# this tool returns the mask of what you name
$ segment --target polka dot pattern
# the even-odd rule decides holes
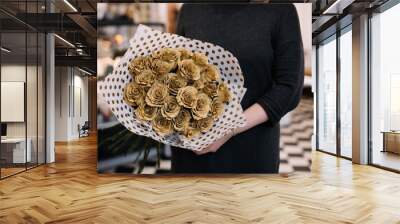
[[[98,93],[107,103],[118,120],[129,130],[137,134],[149,137],[166,144],[193,150],[201,150],[224,135],[225,133],[233,128],[244,126],[246,121],[240,103],[245,93],[244,82],[243,76],[238,61],[232,54],[221,47],[213,44],[187,38],[173,34],[169,34],[154,30],[146,26],[140,25],[137,30],[134,36],[130,41],[130,47],[117,65],[115,66],[112,74],[108,75],[104,81],[98,82]],[[218,119],[210,130],[191,140],[177,134],[162,136],[153,131],[150,123],[141,121],[136,118],[133,109],[123,101],[123,90],[126,84],[133,80],[128,71],[128,65],[131,60],[139,56],[149,55],[151,52],[159,50],[164,47],[168,47],[177,48],[181,47],[206,54],[209,58],[210,62],[218,67],[221,74],[221,78],[228,86],[232,94],[232,99],[229,103],[225,105],[225,111]]]

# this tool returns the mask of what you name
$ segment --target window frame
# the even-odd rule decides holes
[[[340,96],[340,88],[341,74],[340,59],[341,61],[340,52],[340,37],[348,32],[352,32],[352,22],[349,23],[340,28],[336,28],[336,32],[321,40],[316,44],[316,98],[315,96],[316,104],[316,110],[320,109],[319,108],[319,80],[319,53],[318,48],[319,50],[321,44],[325,44],[331,41],[336,41],[336,76],[336,136],[336,152],[334,153],[328,151],[320,148],[319,138],[320,134],[319,133],[321,129],[319,123],[319,114],[317,110],[316,115],[316,150],[321,152],[342,158],[349,160],[352,160],[352,158],[342,155],[341,144],[341,129],[340,106],[341,101]],[[348,21],[348,18],[342,19]]]

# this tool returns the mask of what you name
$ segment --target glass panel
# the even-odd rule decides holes
[[[319,46],[318,51],[318,91],[317,89],[318,97],[318,148],[321,150],[326,151],[332,153],[336,153],[336,39],[332,38],[333,40]]]
[[[80,122],[81,118],[81,87],[74,86],[73,93],[73,104],[74,102],[73,109],[73,116],[74,114],[73,122],[73,126],[74,130],[72,130],[73,136],[79,136],[79,131],[78,127],[82,125]],[[74,84],[76,85],[77,83],[75,82]]]
[[[26,161],[30,161],[30,155],[31,151],[26,151],[26,137],[25,102],[26,78],[26,32],[6,32],[1,33],[1,45],[5,50],[1,50],[1,121],[3,128],[1,144],[1,154],[2,168],[1,172],[3,177],[25,170]]]
[[[371,20],[372,30],[372,49],[371,100],[371,115],[372,159],[372,163],[393,169],[400,170],[400,105],[399,101],[400,89],[400,65],[398,55],[400,51],[400,32],[393,27],[398,27],[398,21],[400,21],[400,3],[392,8],[380,14],[374,15]]]
[[[37,152],[38,148],[37,141],[37,129],[38,125],[37,114],[37,97],[37,80],[38,66],[37,68],[38,58],[37,45],[38,37],[36,32],[27,33],[28,43],[28,49],[27,78],[26,86],[27,90],[26,100],[27,106],[26,108],[27,112],[27,141],[28,145],[27,149],[31,151],[30,156],[31,157],[27,165],[28,167],[32,167],[37,165],[37,159],[38,155]]]
[[[2,115],[2,142],[0,149],[0,168],[2,178],[9,175],[22,171],[45,161],[45,146],[44,142],[45,126],[45,76],[44,72],[45,56],[45,35],[39,33],[31,27],[20,21],[39,18],[29,13],[43,13],[45,9],[44,5],[45,1],[30,1],[20,0],[18,1],[0,1],[0,7],[12,13],[15,17],[0,12],[0,37],[2,50],[0,59],[1,71],[2,103],[0,108]]]
[[[38,80],[37,78],[38,84],[38,144],[37,142],[38,148],[38,164],[42,164],[45,163],[45,86],[46,88],[45,81],[45,61],[46,57],[45,50],[45,35],[40,33],[38,37],[39,37],[38,46]]]
[[[28,169],[29,168],[37,166],[38,161],[38,140],[37,136],[38,130],[38,68],[38,34],[35,30],[27,29],[27,75],[26,86],[27,92],[26,97],[27,125],[27,150],[31,151],[30,156],[30,160],[27,164]],[[38,12],[38,6],[36,1],[32,2],[27,2],[26,12],[31,14]],[[37,20],[39,17],[35,16],[29,19],[33,20]],[[37,21],[32,21],[33,23],[37,23]]]
[[[341,125],[340,123],[341,130],[340,134],[341,144],[341,155],[351,158],[352,156],[352,34],[351,30],[341,35],[340,40],[340,98],[340,117]]]

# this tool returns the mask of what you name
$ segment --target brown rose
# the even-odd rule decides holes
[[[228,103],[231,97],[231,94],[226,84],[222,82],[223,83],[220,83],[218,90],[218,97],[221,101],[226,103],[227,101]]]
[[[145,70],[143,71],[134,77],[135,78],[135,82],[143,86],[148,87],[149,87],[154,83],[155,79],[155,74],[150,70]]]
[[[218,93],[219,83],[217,82],[207,82],[206,84],[205,82],[204,88],[201,90],[205,93],[212,98],[218,95]]]
[[[196,52],[194,53],[192,58],[195,64],[201,66],[206,66],[208,64],[208,60],[207,56],[201,53]]]
[[[151,68],[151,62],[149,58],[150,57],[142,56],[144,57],[140,57],[136,58],[130,62],[128,66],[128,70],[132,76],[138,75],[140,73],[145,70],[147,70]]]
[[[181,76],[175,75],[171,75],[168,81],[168,89],[171,95],[177,95],[179,89],[186,86],[187,85],[187,81],[183,78]]]
[[[197,89],[199,90],[204,88],[204,86],[205,82],[203,78],[201,78],[199,79],[195,81],[194,81],[192,85]]]
[[[186,59],[188,60],[183,60],[178,63],[178,71],[177,73],[184,78],[188,80],[196,80],[200,79],[200,68],[192,61],[194,60]]]
[[[172,121],[165,118],[158,114],[152,121],[152,126],[155,132],[162,136],[164,136],[172,133],[173,132]]]
[[[220,75],[218,70],[216,66],[212,65],[209,64],[204,67],[201,73],[202,73],[202,77],[207,81],[209,82],[214,81],[216,81],[220,79]]]
[[[146,96],[145,101],[148,105],[156,107],[160,107],[164,105],[165,102],[168,95],[168,89],[166,85],[157,82],[153,84],[153,85],[148,91]]]
[[[152,67],[153,71],[159,75],[162,75],[168,73],[174,69],[175,65],[175,63],[164,61],[160,59],[153,59],[152,62]]]
[[[205,132],[212,128],[212,127],[214,123],[214,121],[212,117],[206,117],[206,118],[198,120],[193,121],[193,126],[199,129],[200,129],[201,132]]]
[[[195,120],[199,120],[207,117],[208,114],[211,108],[211,104],[212,102],[210,98],[205,94],[204,93],[200,93],[199,95],[198,93],[197,99],[196,106],[192,108],[192,115]]]
[[[215,120],[218,119],[219,116],[223,114],[224,110],[224,104],[220,99],[216,98],[212,101],[211,108],[211,115]]]
[[[167,85],[171,77],[176,76],[176,74],[174,73],[166,73],[168,74],[164,74],[157,77],[157,79],[159,82],[164,84]]]
[[[177,62],[180,58],[181,52],[179,50],[171,48],[162,48],[159,52],[157,56],[157,58],[170,63],[174,63],[175,65],[175,67]]]
[[[165,103],[164,104],[161,108],[161,113],[163,117],[169,120],[176,117],[178,114],[181,108],[181,107],[177,102],[176,97],[172,96],[168,96]]]
[[[196,88],[191,86],[187,86],[180,89],[179,90],[177,94],[177,100],[178,104],[184,107],[189,108],[194,108],[196,104],[197,98],[197,94],[198,92]]]
[[[139,118],[141,120],[149,121],[153,120],[156,116],[158,112],[158,108],[156,107],[152,107],[148,105],[144,104],[141,104],[137,109],[136,107],[135,113],[138,119]]]
[[[190,126],[186,128],[183,132],[183,134],[185,137],[190,139],[197,136],[201,133],[201,130],[200,129],[195,127]]]
[[[181,109],[178,114],[173,120],[173,126],[176,131],[183,131],[189,126],[189,122],[191,118],[191,115],[189,111],[185,109]]]
[[[192,53],[191,51],[184,48],[178,48],[178,52],[179,51],[181,55],[179,56],[181,56],[180,59],[182,60],[191,59],[193,55],[193,51]]]
[[[126,84],[124,91],[124,95],[123,98],[126,103],[131,106],[135,107],[140,105],[143,104],[144,100],[145,93],[142,87],[137,84],[133,82]]]

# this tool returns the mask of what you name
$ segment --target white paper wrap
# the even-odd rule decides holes
[[[146,136],[166,144],[192,150],[200,150],[222,137],[225,133],[233,128],[241,127],[245,125],[246,120],[243,114],[243,110],[240,104],[245,92],[243,75],[237,59],[231,53],[219,46],[209,43],[191,39],[176,35],[157,31],[140,24],[134,36],[130,41],[130,47],[120,61],[114,68],[113,73],[107,76],[104,81],[98,81],[98,95],[105,100],[120,123],[135,134]],[[128,65],[130,61],[139,56],[144,56],[165,47],[177,48],[182,47],[188,49],[194,52],[200,52],[208,56],[209,62],[217,66],[221,74],[221,78],[228,86],[232,94],[232,99],[225,107],[224,113],[216,120],[213,126],[209,131],[191,139],[188,139],[183,136],[176,133],[165,136],[161,136],[154,132],[150,122],[138,120],[135,115],[133,108],[125,103],[123,99],[123,92],[125,85],[133,80],[128,70]]]

